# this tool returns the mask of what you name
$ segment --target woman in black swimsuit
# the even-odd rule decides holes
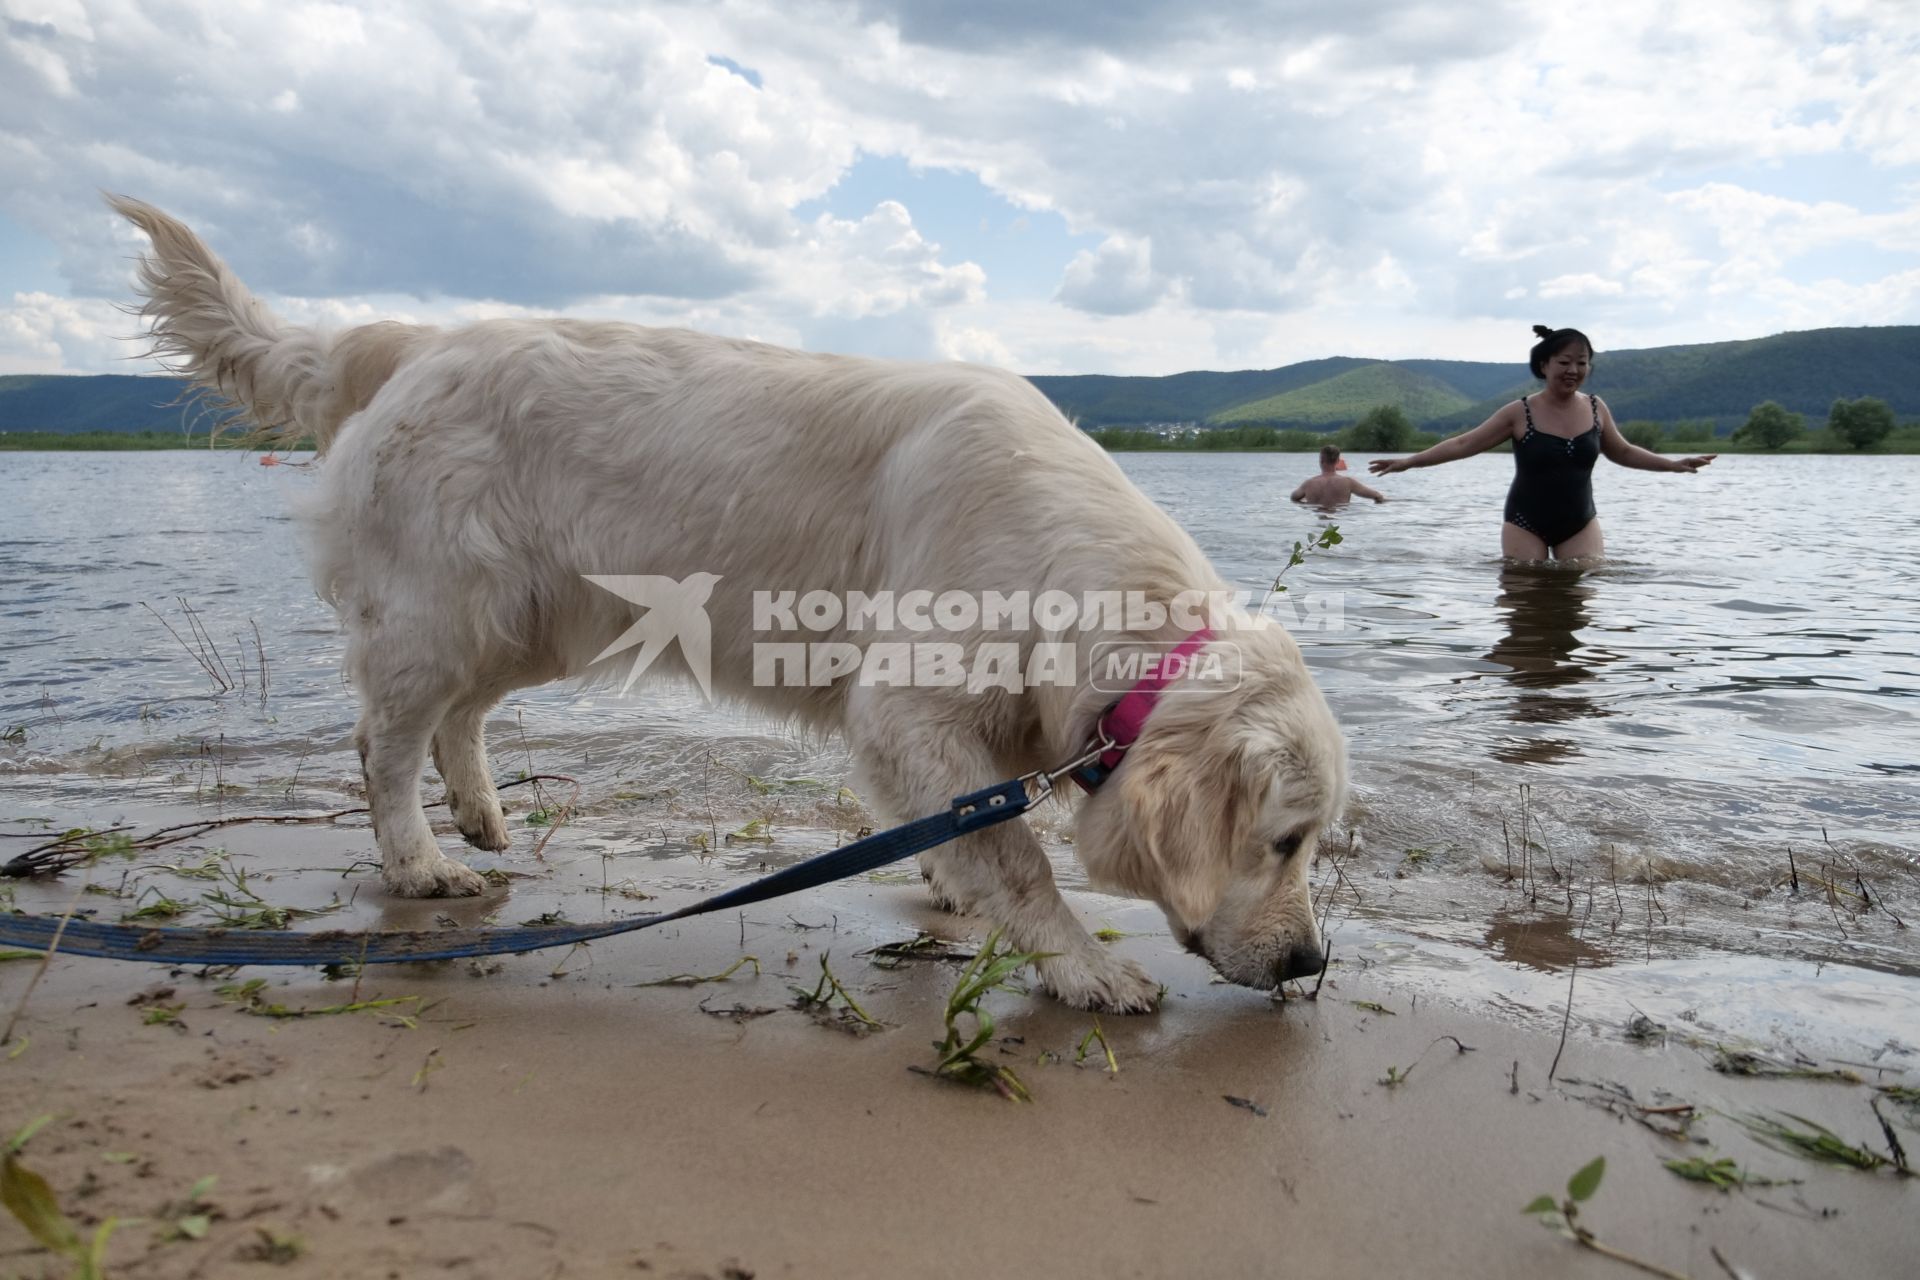
[[[1604,542],[1592,496],[1591,471],[1599,455],[1636,470],[1694,473],[1718,455],[1672,459],[1628,443],[1620,434],[1607,407],[1597,397],[1578,394],[1592,367],[1592,343],[1577,330],[1534,326],[1541,341],[1531,350],[1529,368],[1546,383],[1545,390],[1504,406],[1480,426],[1405,459],[1372,461],[1370,471],[1382,475],[1449,462],[1478,454],[1508,439],[1513,445],[1515,473],[1506,501],[1501,550],[1508,558],[1527,560],[1587,558],[1604,555]]]

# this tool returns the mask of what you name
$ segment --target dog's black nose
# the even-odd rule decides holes
[[[1320,973],[1324,967],[1324,959],[1322,950],[1295,945],[1279,962],[1277,977],[1278,982],[1303,979]]]

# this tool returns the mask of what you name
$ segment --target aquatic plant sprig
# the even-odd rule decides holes
[[[303,908],[276,905],[262,898],[251,886],[246,871],[235,866],[222,865],[219,877],[226,887],[211,890],[202,896],[202,902],[213,910],[222,925],[233,928],[276,930],[284,929],[295,920],[316,917],[342,909],[346,904],[336,897],[329,905],[317,908]]]
[[[831,971],[827,954],[821,956],[821,978],[812,991],[791,984],[789,989],[796,995],[793,1007],[809,1013],[822,1022],[859,1035],[881,1028],[884,1024],[867,1013]],[[842,1009],[835,1010],[832,1003],[837,997],[842,1003]]]
[[[743,967],[751,966],[754,978],[761,976],[761,965],[757,956],[743,955],[731,965],[718,973],[703,975],[681,973],[658,979],[632,984],[636,988],[673,986],[688,987],[701,984],[724,982]]]
[[[1889,1141],[1891,1156],[1884,1156],[1863,1146],[1852,1144],[1821,1124],[1792,1113],[1767,1114],[1758,1112],[1728,1116],[1770,1149],[1812,1161],[1869,1172],[1890,1168],[1902,1175],[1911,1176],[1903,1150],[1877,1109],[1874,1113]]]
[[[1328,550],[1345,541],[1337,525],[1330,524],[1318,533],[1303,541],[1295,540],[1287,563],[1280,568],[1252,611],[1256,615],[1262,612],[1270,599],[1275,595],[1285,593],[1288,589],[1282,580],[1287,572],[1305,562],[1310,553]]]
[[[1449,1041],[1454,1045],[1457,1056],[1478,1051],[1476,1047],[1466,1045],[1455,1036],[1444,1034],[1433,1039],[1413,1062],[1404,1068],[1389,1064],[1384,1076],[1376,1082],[1389,1088],[1396,1088],[1406,1083],[1414,1070],[1433,1047],[1444,1041]],[[1378,1010],[1392,1016],[1392,1011],[1381,1006],[1375,1005]],[[1360,1005],[1366,1002],[1353,1002]]]
[[[1082,1038],[1077,1047],[1075,1062],[1076,1066],[1084,1062],[1089,1055],[1091,1045],[1097,1041],[1104,1056],[1105,1068],[1110,1075],[1118,1075],[1120,1069],[1115,1055],[1111,1046],[1107,1040],[1098,1018],[1096,1017],[1091,1028]]]
[[[983,1001],[990,993],[1007,988],[1022,970],[1053,954],[1001,949],[1001,930],[995,929],[963,970],[948,998],[944,1014],[945,1038],[932,1044],[940,1059],[931,1070],[919,1069],[925,1074],[993,1090],[1009,1101],[1031,1101],[1031,1094],[1012,1069],[977,1056],[994,1038],[996,1023]],[[962,1030],[961,1019],[971,1020],[971,1035]]]
[[[1663,1166],[1676,1175],[1686,1180],[1706,1183],[1723,1192],[1755,1186],[1797,1185],[1800,1179],[1777,1179],[1755,1174],[1740,1168],[1735,1160],[1729,1157],[1712,1159],[1702,1156],[1667,1159],[1662,1161]]]

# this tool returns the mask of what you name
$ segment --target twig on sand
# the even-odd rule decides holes
[[[1592,897],[1590,892],[1587,913],[1583,918],[1571,952],[1568,995],[1559,1043],[1548,1073],[1548,1084],[1554,1083],[1558,1065],[1564,1052],[1569,1031],[1574,998],[1574,985],[1576,980],[1580,946],[1583,942],[1585,929],[1592,907]]]
[[[0,1034],[0,1044],[10,1043],[13,1032],[34,991],[48,969],[64,933],[65,929],[87,888],[83,883],[76,892],[63,913],[34,974],[27,984],[4,1029]]]
[[[241,825],[320,825],[371,812],[362,806],[317,814],[299,815],[231,815],[162,827],[142,835],[127,835],[129,827],[119,826],[103,829],[75,828],[36,845],[0,864],[0,877],[23,877],[56,874],[100,857],[104,838],[111,837],[111,853],[132,855],[199,838],[214,831]],[[537,774],[497,783],[498,790],[544,782],[565,782],[574,788],[573,798],[560,811],[562,821],[579,795],[580,783],[568,775]],[[427,806],[434,809],[446,803],[443,799]],[[552,836],[550,829],[540,847]]]
[[[544,814],[544,830],[532,852],[536,860],[544,861],[544,850],[555,834],[568,822],[581,793],[581,784],[569,778],[564,780],[571,783],[572,790],[567,800],[556,809],[544,808],[539,812]],[[529,775],[528,782],[536,778],[549,779],[558,779],[559,775]]]
[[[1905,1151],[1893,1128],[1880,1111],[1878,1105],[1878,1098],[1871,1098],[1868,1103],[1887,1141],[1894,1168],[1902,1175],[1912,1176]]]
[[[1332,944],[1331,937],[1326,937],[1322,966],[1313,988],[1305,997],[1309,1000],[1317,1000],[1323,982],[1330,965]]]

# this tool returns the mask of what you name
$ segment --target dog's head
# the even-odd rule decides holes
[[[1224,978],[1263,990],[1320,971],[1323,952],[1311,905],[1308,871],[1320,834],[1340,815],[1346,795],[1345,744],[1321,693],[1305,669],[1297,645],[1278,627],[1232,632],[1216,643],[1239,645],[1240,680],[1231,688],[1191,679],[1169,686],[1117,770],[1080,808],[1075,846],[1095,886],[1158,902],[1178,942],[1208,959]]]

